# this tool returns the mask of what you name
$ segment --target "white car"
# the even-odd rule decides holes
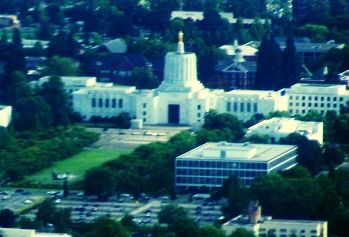
[[[28,199],[23,202],[26,204],[31,204],[33,201],[29,199]]]

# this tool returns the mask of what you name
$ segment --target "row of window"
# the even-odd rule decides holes
[[[226,107],[227,112],[252,112],[256,113],[258,110],[258,103],[254,102],[255,103],[247,102],[227,102]]]
[[[329,101],[337,101],[337,97],[333,97],[327,96],[328,97],[322,96],[292,96],[292,95],[288,98],[291,100],[300,100],[300,99],[304,101],[305,100],[307,99],[309,101],[313,100],[316,101],[320,100],[321,101],[326,101],[324,100]],[[339,97],[339,101],[343,102],[343,97]]]
[[[303,110],[295,109],[297,110],[290,109],[289,112],[291,114],[295,113],[296,114],[301,114],[305,115],[309,113],[311,111],[316,111],[314,110],[313,110],[309,109],[311,110],[301,109]],[[326,113],[324,112],[333,111],[335,110],[321,110],[316,112],[321,113],[319,114],[323,115]]]
[[[232,175],[234,175],[238,177],[248,177],[252,178],[257,176],[264,175],[268,172],[266,171],[259,171],[239,170],[226,170],[206,169],[177,169],[176,171],[176,175],[189,176],[197,176],[222,177],[226,178]]]
[[[257,162],[246,162],[218,161],[212,161],[192,160],[187,160],[177,159],[176,162],[176,168],[210,168],[217,169],[215,168],[228,169],[243,169],[262,170],[266,170],[267,168],[267,163]]]
[[[106,108],[110,108],[108,107],[114,108],[118,107],[119,108],[123,108],[123,99],[120,99],[116,100],[115,98],[111,99],[108,98],[104,99],[100,98],[97,100],[96,98],[92,98],[91,102],[91,106],[94,108],[98,106],[100,108],[104,107]],[[98,105],[97,103],[98,101]]]
[[[178,176],[177,178],[176,176],[176,185],[187,186],[195,185],[206,186],[213,186],[222,185],[224,181],[227,178],[221,178],[213,177],[207,178],[209,177],[182,177]],[[240,182],[244,185],[250,185],[253,179],[246,179],[242,178]]]
[[[291,108],[294,104],[296,107],[299,106],[301,104],[302,107],[305,107],[307,105],[308,107],[312,107],[312,106],[316,108],[318,107],[323,108],[325,107],[325,103],[307,103],[307,104],[303,102],[304,103],[298,103],[298,102],[296,103],[290,102],[289,105]],[[337,108],[337,104],[335,104],[327,103],[327,108],[332,108],[330,107]],[[342,103],[341,106],[343,106]]]

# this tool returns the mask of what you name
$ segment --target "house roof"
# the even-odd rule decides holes
[[[106,42],[100,45],[94,47],[93,49],[99,50],[101,49],[105,49],[111,53],[124,53],[127,51],[127,47],[126,43],[123,39],[119,38],[118,38]]]

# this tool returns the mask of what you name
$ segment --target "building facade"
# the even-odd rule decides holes
[[[315,111],[324,116],[327,112],[332,111],[339,115],[340,109],[345,106],[349,98],[349,91],[347,91],[345,85],[325,84],[307,84],[299,83],[292,86],[288,89],[286,89],[288,97],[288,112],[292,115],[306,115],[311,111]]]
[[[68,234],[50,233],[38,233],[34,230],[30,229],[26,229],[10,228],[0,228],[0,236],[3,237],[70,237],[72,236]]]
[[[248,130],[245,135],[247,137],[257,134],[258,135],[267,135],[270,139],[271,143],[277,142],[282,138],[287,136],[292,133],[297,133],[306,137],[310,140],[315,140],[319,142],[319,144],[323,144],[323,122],[308,122],[295,120],[294,118],[281,118],[275,117],[270,119],[262,121],[248,128]]]
[[[266,236],[281,237],[328,237],[328,230],[327,221],[298,220],[292,220],[274,219],[270,216],[262,216],[261,209],[257,202],[250,202],[248,210],[248,215],[240,215],[223,224],[222,229],[229,235],[238,228],[243,228],[254,232],[255,236],[260,237],[268,237]]]
[[[8,127],[12,119],[12,106],[8,106],[0,105],[0,127]]]
[[[177,157],[175,163],[175,186],[177,190],[205,188],[211,189],[220,187],[225,179],[232,175],[238,176],[243,185],[249,186],[254,178],[258,176],[265,175],[270,173],[288,169],[296,165],[297,150],[297,146],[285,145],[255,144],[243,143],[234,143],[220,142],[218,143],[206,143],[188,152]]]

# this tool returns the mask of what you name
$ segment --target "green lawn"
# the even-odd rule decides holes
[[[66,159],[58,162],[53,166],[47,168],[43,170],[26,177],[26,180],[34,184],[51,185],[61,185],[62,181],[60,180],[52,180],[52,170],[59,174],[65,173],[69,174],[68,181],[73,182],[80,181],[83,177],[85,171],[91,168],[99,166],[108,161],[114,159],[118,157],[122,154],[130,152],[126,150],[118,150],[120,151],[110,150],[94,149],[85,151]]]

